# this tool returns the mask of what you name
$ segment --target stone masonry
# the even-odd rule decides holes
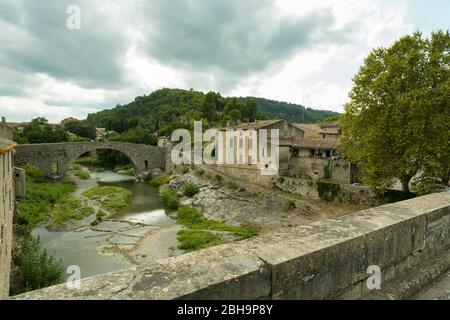
[[[422,262],[439,255],[450,247],[450,192],[443,192],[366,210],[335,219],[318,221],[311,224],[260,236],[237,243],[231,243],[172,258],[162,260],[150,265],[84,279],[79,290],[70,290],[64,284],[17,296],[15,299],[182,299],[361,299],[370,291],[366,283],[371,275],[367,272],[369,265],[381,268],[382,287]]]
[[[57,143],[47,144],[43,144],[21,145],[17,146],[16,159],[16,164],[29,163],[36,165],[42,168],[46,177],[60,178],[64,177],[72,162],[86,153],[101,149],[109,149],[119,151],[128,157],[134,167],[136,175],[148,173],[157,168],[165,169],[166,155],[166,149],[158,147],[131,143],[111,141],[106,141],[102,142]]]
[[[9,282],[11,259],[12,237],[12,230],[15,196],[14,190],[13,175],[14,171],[13,166],[13,154],[16,144],[11,141],[0,138],[0,300],[9,296]]]

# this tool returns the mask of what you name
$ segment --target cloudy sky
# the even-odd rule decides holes
[[[12,121],[23,121],[42,115],[55,122],[69,116],[84,118],[89,113],[129,102],[136,96],[146,94],[163,87],[173,87],[220,92],[224,95],[256,96],[298,103],[303,103],[314,108],[341,111],[351,87],[351,79],[370,50],[375,47],[388,45],[401,36],[419,29],[426,35],[437,29],[450,29],[450,1],[446,0],[247,0],[115,0],[0,0],[0,113]],[[75,4],[81,11],[81,29],[69,29],[67,23],[73,27],[74,17],[66,9]]]

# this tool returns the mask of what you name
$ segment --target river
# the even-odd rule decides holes
[[[137,183],[133,177],[127,176],[108,171],[103,172],[91,172],[90,180],[75,180],[79,188],[73,195],[79,198],[83,190],[100,185],[107,185],[125,188],[133,193],[129,206],[93,228],[89,225],[94,217],[90,217],[81,223],[80,227],[70,231],[48,231],[45,225],[38,226],[33,232],[33,236],[39,236],[43,247],[61,261],[65,268],[75,265],[80,268],[82,278],[128,268],[134,265],[148,264],[160,259],[181,254],[183,253],[176,248],[177,244],[176,236],[180,228],[163,207],[157,190],[145,183]]]

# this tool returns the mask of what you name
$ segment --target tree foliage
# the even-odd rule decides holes
[[[57,127],[55,128],[51,126],[48,122],[48,120],[42,117],[34,119],[28,124],[20,132],[16,130],[14,133],[14,138],[17,143],[28,143],[32,144],[39,143],[50,143],[65,142],[69,141],[69,136],[66,130]]]
[[[79,137],[86,138],[90,140],[95,140],[96,138],[96,127],[92,124],[89,123],[85,121],[78,121],[74,120],[65,124],[65,129],[71,133],[76,135]]]
[[[229,120],[234,122],[270,118],[281,118],[291,121],[302,121],[303,115],[303,107],[297,105],[256,98],[245,98],[223,97],[218,93],[212,92],[204,93],[192,90],[172,89],[165,88],[154,92],[147,96],[138,97],[132,102],[124,106],[118,105],[114,109],[102,111],[88,116],[88,121],[98,127],[102,127],[122,133],[136,127],[142,127],[160,135],[170,135],[174,129],[181,128],[192,130],[194,121],[202,120],[204,129],[210,126],[224,125]],[[333,112],[305,109],[305,122],[315,122],[337,114]]]
[[[345,107],[346,112],[342,119],[343,142],[342,147],[346,156],[360,166],[365,171],[365,182],[374,187],[381,190],[391,187],[397,178],[401,181],[405,192],[409,190],[408,185],[412,177],[419,173],[445,178],[450,170],[450,37],[449,32],[440,31],[432,34],[431,39],[425,39],[419,32],[403,37],[389,48],[377,48],[368,55],[363,65],[353,79],[354,85],[350,95],[351,101]]]

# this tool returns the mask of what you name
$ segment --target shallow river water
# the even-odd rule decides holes
[[[174,250],[168,246],[173,246],[176,239],[176,230],[163,236],[169,239],[150,241],[146,238],[150,231],[155,238],[161,230],[167,230],[176,229],[176,223],[167,215],[157,191],[145,183],[136,183],[133,177],[106,171],[107,172],[91,172],[91,181],[79,181],[79,187],[74,195],[80,195],[83,189],[89,188],[99,185],[108,185],[122,187],[132,191],[133,195],[129,207],[113,215],[110,220],[105,221],[94,227],[87,226],[71,231],[50,231],[43,225],[36,228],[33,232],[33,236],[39,236],[43,247],[56,257],[61,260],[64,267],[75,265],[80,267],[82,278],[127,268],[134,264],[138,264],[133,259],[134,263],[121,254],[113,254],[100,248],[115,246],[135,246],[140,242],[145,243],[146,247],[136,251],[148,253],[149,257],[145,258],[152,260],[152,254],[159,258],[163,258]],[[66,278],[70,275],[66,274]]]

